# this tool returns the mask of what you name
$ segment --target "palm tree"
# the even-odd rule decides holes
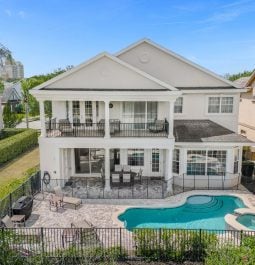
[[[32,84],[31,80],[29,79],[24,79],[21,81],[22,91],[23,100],[25,107],[25,113],[26,123],[26,127],[29,128],[29,103],[28,105],[29,99],[29,89],[31,88]]]

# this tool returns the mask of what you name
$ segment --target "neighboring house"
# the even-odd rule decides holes
[[[13,111],[15,111],[16,107],[20,104],[22,99],[21,86],[21,82],[16,82],[18,83],[5,83],[5,87],[2,96],[2,104],[3,106],[8,103],[10,103],[11,109]]]
[[[255,70],[252,75],[249,77],[244,77],[239,79],[235,81],[239,86],[247,89],[245,93],[244,91],[241,95],[239,110],[239,133],[246,137],[250,140],[254,142],[255,142]],[[251,147],[249,152],[246,152],[246,158],[250,159],[255,161],[255,145]]]
[[[116,169],[115,165],[130,166],[132,171],[136,172],[142,170],[143,176],[152,177],[163,177],[167,183],[168,190],[172,192],[172,184],[182,186],[184,177],[186,186],[194,186],[194,176],[200,181],[195,183],[201,187],[207,187],[210,181],[210,187],[222,187],[222,180],[226,189],[236,186],[240,178],[242,147],[250,143],[245,137],[238,135],[238,118],[240,93],[243,89],[238,88],[231,82],[176,54],[144,38],[114,55],[102,53],[82,64],[34,88],[31,93],[40,103],[40,109],[42,132],[39,142],[40,146],[40,164],[42,172],[49,172],[51,178],[68,180],[71,176],[84,177],[100,177],[103,170],[104,174],[105,191],[111,189],[111,175]],[[45,123],[44,104],[46,100],[52,101],[52,114],[54,118],[51,123]]]

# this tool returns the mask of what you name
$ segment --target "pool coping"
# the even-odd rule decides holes
[[[231,190],[227,191],[215,190],[197,190],[195,191],[190,191],[182,193],[177,195],[171,196],[161,200],[158,200],[158,204],[149,204],[151,205],[141,204],[137,203],[137,205],[124,205],[117,211],[112,215],[113,220],[120,228],[125,228],[124,222],[123,222],[118,219],[119,215],[123,214],[126,210],[134,208],[173,208],[182,206],[186,202],[188,197],[196,195],[204,195],[219,196],[224,195],[233,196],[238,198],[242,200],[244,204],[247,208],[238,208],[234,210],[243,209],[248,209],[255,212],[255,206],[251,202],[252,200],[255,204],[255,196],[249,192],[245,191],[235,191]],[[236,222],[239,224],[237,221],[232,218],[228,218],[228,224],[232,228],[238,230],[245,230],[250,231],[244,226],[245,229],[238,229],[234,228],[237,227]]]

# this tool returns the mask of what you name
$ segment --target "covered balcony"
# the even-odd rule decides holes
[[[133,102],[131,101],[119,102],[85,101],[52,101],[52,118],[45,120],[44,109],[44,103],[40,101],[40,107],[42,126],[42,135],[46,137],[100,137],[104,138],[117,137],[173,137],[173,102],[157,102],[145,101]]]

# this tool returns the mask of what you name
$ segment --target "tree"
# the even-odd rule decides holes
[[[2,80],[0,80],[0,94],[2,94],[4,90],[4,84]]]
[[[245,70],[245,71],[234,74],[225,74],[224,76],[225,78],[231,80],[229,81],[234,81],[242,77],[247,77],[252,75],[253,71],[249,71]]]
[[[9,102],[4,106],[3,113],[3,117],[4,127],[7,128],[11,128],[15,127],[17,121],[17,117],[16,113],[12,112],[11,109],[10,103]]]

